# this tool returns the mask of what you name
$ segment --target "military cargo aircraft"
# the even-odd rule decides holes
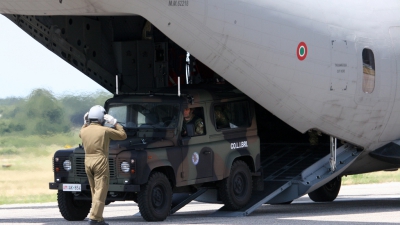
[[[258,202],[289,202],[299,194],[314,193],[322,188],[328,193],[337,186],[339,176],[397,169],[400,164],[400,93],[397,89],[400,69],[400,1],[388,0],[383,4],[377,1],[326,1],[308,0],[302,1],[284,0],[280,1],[264,0],[156,0],[148,1],[60,0],[14,1],[0,0],[0,12],[52,52],[114,94],[127,94],[176,84],[178,77],[186,77],[187,51],[192,56],[189,64],[190,82],[209,82],[219,76],[236,87],[273,115],[264,122],[279,120],[290,126],[270,126],[270,136],[278,134],[285,136],[283,143],[292,143],[292,132],[328,136],[328,154],[320,157],[319,165],[301,169],[302,178],[285,186],[284,197],[274,197],[276,201],[260,198]],[[286,168],[288,164],[276,164],[275,173]],[[287,158],[286,162],[293,161],[300,162],[303,158]],[[299,191],[301,183],[309,185],[305,190]],[[276,153],[281,152],[283,148],[272,147]]]

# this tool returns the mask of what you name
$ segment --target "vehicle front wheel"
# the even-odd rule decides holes
[[[80,200],[74,200],[73,194],[70,192],[65,192],[61,190],[58,190],[57,196],[58,206],[62,216],[67,220],[70,221],[79,221],[84,220],[87,216],[89,212],[91,207],[91,203],[90,201]]]
[[[138,194],[138,204],[140,212],[143,218],[147,221],[163,221],[170,214],[172,198],[172,188],[170,183],[166,175],[160,172],[155,172],[150,175],[148,182],[144,185],[142,185],[141,190]]]
[[[330,202],[336,199],[340,190],[341,186],[341,177],[339,176],[330,181],[324,185],[317,189],[312,192],[308,193],[309,198],[315,202]]]
[[[238,160],[233,163],[231,169],[230,176],[221,181],[219,189],[219,193],[223,203],[228,210],[237,210],[245,206],[249,201],[252,194],[252,179],[250,170],[247,164],[244,161]]]

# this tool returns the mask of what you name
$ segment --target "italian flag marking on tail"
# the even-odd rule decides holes
[[[297,56],[300,61],[302,61],[306,58],[308,51],[307,46],[305,42],[301,42],[298,44],[297,51]]]

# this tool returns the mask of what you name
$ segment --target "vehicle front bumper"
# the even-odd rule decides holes
[[[140,190],[140,185],[124,184],[119,185],[117,184],[110,184],[109,187],[108,191],[115,192],[139,192]],[[49,184],[49,189],[59,190],[63,190],[63,183],[59,183],[51,182]],[[81,191],[90,191],[90,185],[86,183],[82,184],[81,185]]]

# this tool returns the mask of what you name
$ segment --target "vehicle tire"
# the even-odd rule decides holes
[[[90,210],[91,206],[91,201],[81,200],[74,200],[73,194],[70,192],[65,192],[61,190],[58,190],[57,196],[58,206],[62,216],[67,220],[70,221],[79,221],[84,220],[87,216]]]
[[[315,202],[330,202],[336,199],[340,190],[341,186],[341,177],[339,176],[330,181],[324,185],[317,189],[312,192],[308,193],[309,198]]]
[[[150,175],[148,182],[144,185],[141,186],[141,190],[138,194],[138,204],[140,212],[143,218],[147,221],[163,221],[170,214],[172,198],[172,188],[170,183],[166,175],[160,172],[155,172]]]
[[[238,160],[232,164],[230,176],[221,181],[219,189],[219,194],[224,204],[226,209],[231,210],[237,210],[245,206],[249,201],[252,194],[252,179],[250,170],[247,164],[244,161]]]

